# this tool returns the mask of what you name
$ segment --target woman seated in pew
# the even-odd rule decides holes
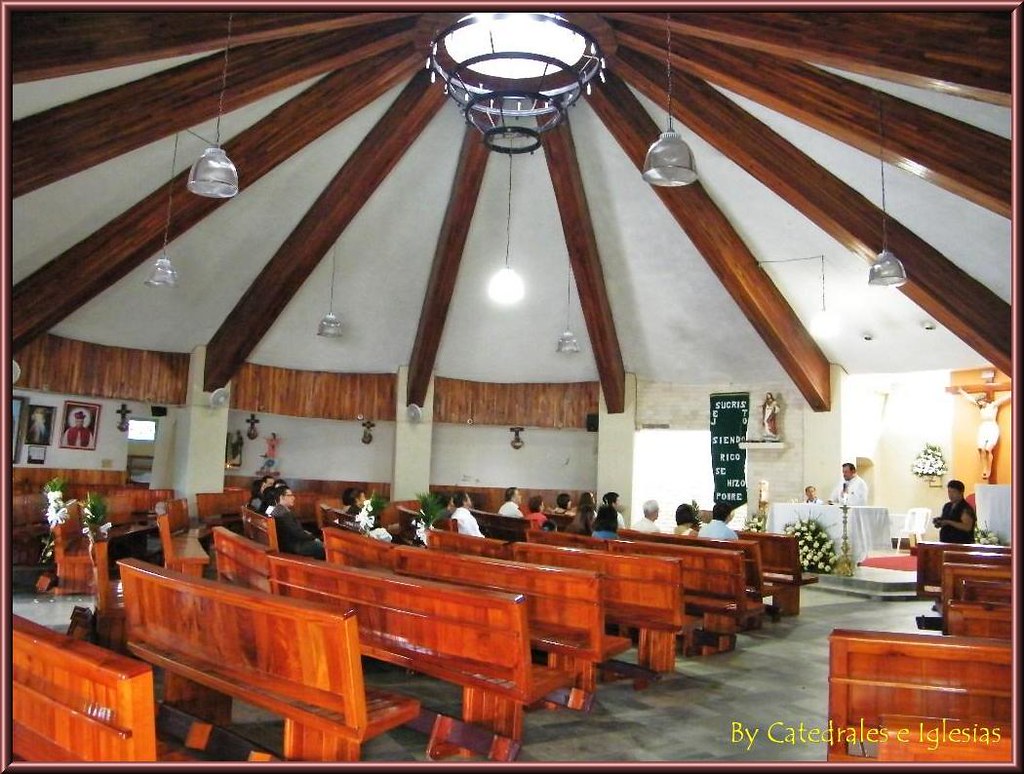
[[[450,518],[455,521],[457,525],[459,533],[480,537],[484,537],[476,519],[468,509],[471,504],[469,497],[465,491],[456,491],[451,499],[455,509]]]
[[[265,475],[258,479],[254,480],[251,486],[251,498],[248,504],[249,508],[258,513],[264,512],[265,504],[263,501],[264,493],[274,485],[275,481],[274,476]]]
[[[580,497],[579,504],[573,521],[566,527],[565,531],[569,533],[587,535],[591,535],[593,528],[593,520],[596,513],[595,500],[594,495],[589,492],[583,492]]]
[[[275,523],[279,547],[282,552],[295,554],[325,560],[324,543],[303,528],[293,512],[295,496],[289,487],[283,486],[270,490],[270,496],[274,501],[271,515]]]
[[[700,521],[697,512],[690,503],[683,503],[678,506],[675,513],[676,526],[674,532],[675,535],[690,536],[697,536],[700,525]]]
[[[556,500],[556,507],[550,512],[557,515],[565,515],[572,516],[576,514],[571,507],[571,494],[564,492],[557,495]]]
[[[345,489],[342,495],[342,503],[347,514],[351,516],[356,516],[361,512],[366,500],[365,490],[357,487],[350,487]]]
[[[534,495],[529,498],[528,503],[528,512],[525,518],[530,522],[530,529],[546,529],[549,520],[543,512],[544,503],[542,495]]]
[[[609,539],[617,539],[618,517],[618,512],[613,505],[604,504],[598,509],[593,524],[593,531],[592,536],[596,538]]]

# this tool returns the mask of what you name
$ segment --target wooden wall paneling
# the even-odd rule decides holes
[[[208,344],[204,384],[209,391],[228,382],[272,325],[326,253],[444,102],[446,98],[441,89],[433,88],[428,75],[421,69],[409,82],[382,117],[371,130],[256,277],[250,288],[263,288],[271,282],[277,291],[271,296],[250,292],[243,295]],[[335,105],[326,105],[326,109],[334,110]]]
[[[625,371],[611,307],[607,293],[598,249],[571,131],[568,124],[562,123],[546,135],[544,144],[545,156],[559,211],[565,242],[602,387],[608,412],[614,414],[623,412],[625,404]]]
[[[11,294],[13,348],[17,350],[64,319],[159,251],[165,229],[167,188],[163,186],[15,285]],[[422,57],[408,46],[331,73],[228,142],[224,148],[239,168],[245,170],[241,185],[248,187],[311,142],[345,120],[422,66]],[[174,240],[228,200],[185,195],[177,200],[169,237]],[[54,287],[63,287],[62,304],[43,303]],[[189,171],[185,169],[170,184],[183,191]],[[81,277],[83,281],[69,284],[64,281],[67,276]]]
[[[119,13],[107,12],[11,12],[11,66],[14,84],[219,49],[227,45],[227,13],[143,12]],[[231,44],[237,46],[365,25],[380,25],[406,13],[288,13],[236,13],[232,19]]]
[[[393,374],[352,374],[306,371],[245,363],[232,385],[232,408],[243,411],[335,420],[356,420],[359,415],[375,420],[390,421],[395,420],[395,396],[397,377]]]
[[[294,478],[290,476],[287,478],[290,488],[297,492],[315,492],[327,496],[340,497],[347,487],[359,487],[364,489],[368,496],[373,492],[377,492],[386,498],[390,498],[390,482],[377,482]],[[225,488],[231,487],[244,488],[247,492],[256,476],[243,476],[225,475]]]
[[[57,393],[180,405],[186,401],[189,354],[148,351],[94,344],[46,334],[15,353],[23,372],[18,387]]]
[[[784,58],[832,66],[841,69],[1009,107],[1012,81],[1011,16],[1009,7],[997,12],[822,13],[817,11],[784,13],[763,12],[671,13],[672,33],[750,48]],[[663,14],[622,13],[606,15],[612,20],[622,20],[664,31],[665,21]]]
[[[799,61],[783,59],[754,50],[693,38],[673,49],[672,66],[744,96],[877,157],[881,147],[887,161],[1007,218],[1011,212],[1011,141],[965,123]],[[664,32],[626,24],[617,29],[621,45],[661,61],[666,57]],[[884,140],[880,135],[880,102],[884,115]]]
[[[434,422],[461,424],[472,418],[474,424],[585,429],[587,414],[598,411],[598,384],[594,382],[572,383],[524,383],[508,384],[476,382],[436,377],[435,381],[434,400]]]
[[[831,405],[830,364],[786,300],[760,267],[757,261],[725,216],[698,181],[687,186],[656,188],[657,194],[697,248],[733,299],[786,371],[814,411],[828,411]],[[651,138],[660,135],[659,129],[621,78],[610,73],[601,89],[596,89],[587,100],[637,168],[641,170]],[[644,92],[635,76],[629,82]],[[621,68],[629,76],[633,70]]]
[[[475,129],[467,125],[465,132],[448,204],[437,242],[410,360],[405,403],[423,407],[456,281],[470,223],[472,219],[490,152]]]
[[[23,118],[12,123],[12,191],[16,197],[217,116],[225,56],[221,52]],[[228,113],[312,77],[347,66],[409,43],[411,19],[404,18],[384,24],[240,46],[229,51],[228,78],[223,98],[223,111]],[[61,164],[49,163],[54,158],[61,158]]]
[[[68,490],[65,494],[70,499],[72,489],[79,491],[87,489],[91,486],[109,488],[125,486],[126,470],[111,470],[77,469],[31,466],[12,468],[12,487],[15,492],[24,494],[41,492],[44,484],[56,477],[64,479]],[[44,520],[45,507],[39,514],[40,520]]]
[[[687,74],[673,71],[673,88],[680,96],[675,112],[685,124],[854,253],[873,263],[882,243],[882,213],[879,208],[794,146],[706,83]],[[887,219],[888,246],[903,262],[910,280],[898,289],[926,312],[1000,369],[1007,371],[1012,368],[1010,305],[889,215]],[[623,48],[620,52],[620,71],[629,83],[651,99],[664,100],[663,63]]]

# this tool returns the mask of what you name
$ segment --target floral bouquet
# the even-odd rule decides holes
[[[39,562],[45,564],[52,560],[54,548],[54,540],[52,532],[54,527],[65,522],[68,516],[68,506],[72,503],[65,503],[63,499],[64,480],[56,476],[45,484],[42,490],[47,499],[47,505],[45,516],[51,532],[45,538]]]
[[[928,443],[913,462],[911,470],[914,475],[920,478],[931,478],[945,475],[949,470],[941,448],[937,445]]]
[[[998,535],[986,527],[979,525],[976,530],[974,540],[975,543],[985,545],[1001,545],[1000,539]]]
[[[743,530],[753,532],[766,532],[767,518],[767,513],[762,510],[752,513],[748,511]]]
[[[833,541],[819,521],[815,519],[801,519],[794,523],[787,524],[784,528],[784,533],[795,535],[797,539],[801,566],[804,571],[822,573],[831,573],[837,558]]]
[[[88,492],[82,510],[82,532],[92,541],[99,539],[104,540],[112,525],[107,519],[107,505],[103,497],[96,493]]]
[[[416,531],[416,540],[426,546],[427,530],[433,527],[436,522],[447,515],[445,507],[433,493],[418,493],[416,497],[420,505],[419,513],[422,518],[414,521],[413,526]]]
[[[355,516],[355,520],[361,532],[375,539],[391,542],[392,538],[387,529],[379,525],[379,519],[388,503],[387,499],[373,491],[370,496],[364,503],[362,510]]]

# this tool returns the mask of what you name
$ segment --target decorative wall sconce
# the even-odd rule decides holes
[[[372,429],[376,424],[371,420],[367,420],[361,423],[364,429],[361,440],[363,444],[369,444],[373,441]]]
[[[510,431],[514,434],[510,444],[514,450],[518,450],[524,446],[524,442],[519,434],[525,429],[521,426],[510,427]]]
[[[128,431],[129,425],[128,415],[132,413],[125,403],[122,403],[120,409],[115,412],[116,414],[120,415],[120,420],[117,425],[117,430],[124,432]]]
[[[249,419],[245,420],[249,427],[246,434],[250,440],[255,440],[259,434],[256,425],[260,420],[256,418],[256,414],[251,414]]]

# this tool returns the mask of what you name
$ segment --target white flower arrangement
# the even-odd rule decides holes
[[[757,512],[748,512],[744,525],[744,530],[752,532],[766,532],[767,513],[762,510]]]
[[[1001,545],[1000,537],[997,534],[986,527],[979,525],[975,532],[974,541],[976,544],[989,545]]]
[[[948,465],[944,457],[942,450],[938,445],[926,443],[924,448],[913,462],[911,470],[914,475],[920,478],[929,478],[945,475],[948,471]]]
[[[783,532],[797,536],[801,566],[804,571],[822,573],[831,573],[837,558],[833,541],[819,521],[812,518],[785,525]]]

